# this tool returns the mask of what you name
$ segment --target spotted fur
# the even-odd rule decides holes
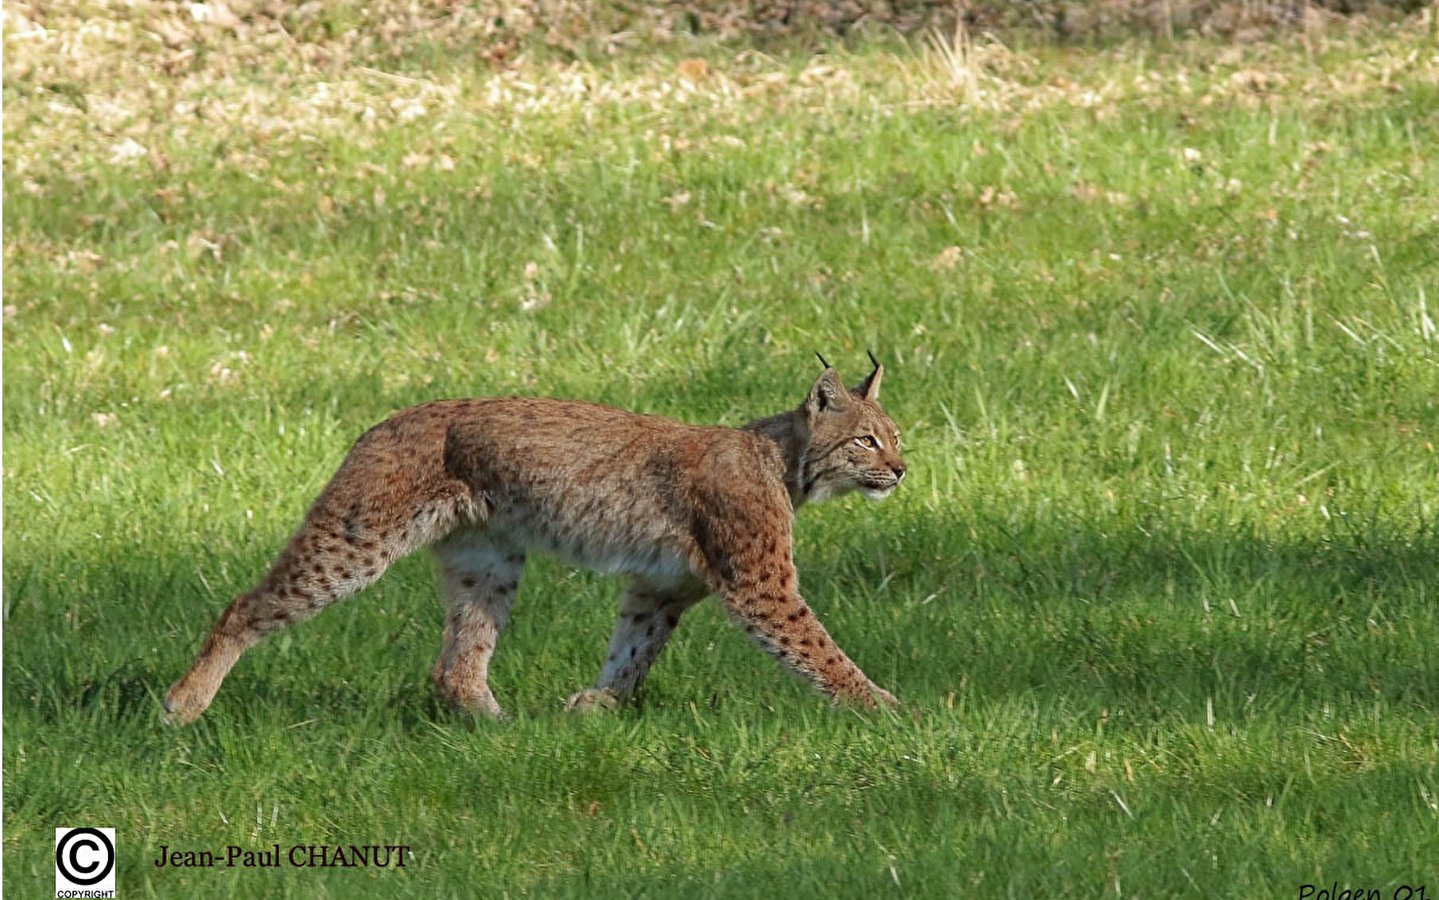
[[[857,490],[876,500],[889,494],[905,475],[896,428],[877,403],[883,369],[877,365],[868,379],[848,391],[827,367],[798,408],[736,428],[694,426],[578,401],[516,397],[438,401],[401,411],[359,438],[267,575],[223,612],[188,673],[170,689],[163,703],[171,721],[190,722],[203,713],[239,656],[259,640],[371,585],[397,558],[429,546],[437,561],[446,610],[443,648],[431,675],[441,693],[459,708],[498,715],[501,709],[488,684],[488,664],[509,614],[528,555],[536,549],[630,579],[597,685],[571,697],[569,707],[607,706],[633,693],[687,609],[713,592],[757,643],[833,698],[870,705],[895,699],[870,681],[835,643],[799,594],[790,541],[794,513],[803,503]]]

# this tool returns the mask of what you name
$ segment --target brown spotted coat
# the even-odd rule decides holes
[[[630,579],[597,685],[571,697],[571,709],[610,704],[634,692],[686,609],[713,592],[757,643],[830,697],[867,705],[895,700],[867,678],[834,641],[799,594],[790,541],[794,512],[802,503],[859,489],[875,500],[887,495],[904,476],[896,429],[877,403],[882,370],[877,364],[872,376],[848,391],[827,367],[799,408],[737,428],[694,426],[574,400],[499,398],[436,401],[402,411],[368,431],[358,440],[266,577],[224,610],[188,673],[169,690],[164,705],[172,721],[190,722],[203,713],[239,656],[260,639],[370,585],[398,558],[428,546],[436,556],[447,611],[442,652],[431,674],[440,692],[460,708],[500,714],[487,677],[489,659],[508,618],[528,552],[539,550]]]

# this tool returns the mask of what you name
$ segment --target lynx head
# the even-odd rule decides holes
[[[906,468],[899,454],[899,432],[877,402],[884,368],[870,354],[875,368],[868,377],[850,389],[845,389],[837,372],[820,358],[826,367],[812,387],[801,409],[809,428],[809,443],[803,451],[803,494],[806,499],[816,501],[857,489],[871,500],[880,500],[888,496],[904,477]]]

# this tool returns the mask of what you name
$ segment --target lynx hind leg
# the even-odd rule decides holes
[[[459,709],[499,716],[503,713],[488,684],[488,666],[499,637],[507,622],[525,563],[523,551],[495,545],[472,533],[459,532],[435,546],[445,610],[445,624],[442,652],[432,671],[432,678],[441,695]]]
[[[605,662],[596,685],[572,695],[565,706],[570,711],[614,707],[620,700],[630,697],[643,681],[649,669],[678,624],[683,613],[706,595],[707,589],[700,584],[661,588],[637,580],[627,588],[621,602],[619,616],[610,641]]]
[[[395,560],[436,540],[473,512],[470,489],[459,481],[418,485],[356,464],[354,452],[310,510],[306,518],[261,583],[232,602],[210,632],[190,670],[169,689],[163,703],[168,723],[183,724],[194,721],[208,708],[226,675],[244,652],[271,633],[313,617],[330,604],[350,596],[375,582]]]

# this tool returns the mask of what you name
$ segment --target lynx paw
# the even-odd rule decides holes
[[[177,685],[170,690],[162,701],[163,711],[160,718],[163,725],[178,727],[194,723],[206,709],[208,704],[201,702]]]
[[[891,693],[875,684],[871,681],[857,693],[835,698],[837,702],[843,700],[858,706],[871,709],[883,707],[894,709],[900,706],[898,699]]]
[[[878,704],[892,709],[900,706],[900,701],[890,692],[875,685],[871,685],[871,695]]]
[[[568,712],[583,712],[616,708],[619,703],[619,697],[614,691],[608,688],[589,688],[572,695],[568,700],[564,709]]]
[[[440,683],[438,692],[449,707],[457,712],[474,716],[485,716],[496,719],[504,718],[503,710],[489,689],[478,691],[470,689],[458,689]]]

